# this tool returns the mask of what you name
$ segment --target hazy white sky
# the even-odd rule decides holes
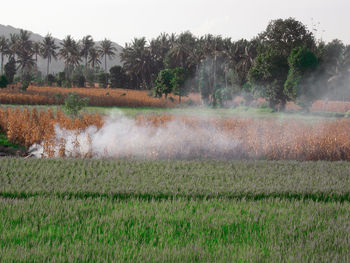
[[[350,0],[201,0],[98,0],[94,1],[88,0],[27,0],[19,1],[13,0],[1,2],[0,24],[23,28],[44,35],[49,32],[54,36],[62,39],[69,34],[76,38],[89,34],[93,36],[95,40],[100,40],[106,37],[124,46],[125,42],[130,42],[132,38],[144,36],[149,39],[155,37],[161,32],[178,33],[189,30],[196,35],[202,35],[207,33],[218,34],[236,39],[245,38],[249,39],[264,30],[271,19],[293,17],[301,21],[311,29],[312,23],[319,23],[317,37],[328,41],[335,38],[339,38],[350,45]]]

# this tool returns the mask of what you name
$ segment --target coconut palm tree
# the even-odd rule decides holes
[[[131,44],[127,44],[121,53],[121,59],[123,63],[123,67],[130,76],[134,75],[136,78],[139,85],[141,82],[144,88],[149,84],[151,56],[149,46],[148,48],[146,40],[143,36],[143,38],[134,38]]]
[[[39,42],[33,42],[33,50],[35,57],[35,61],[37,64],[38,56],[38,55],[42,54],[40,52],[41,46]]]
[[[0,45],[1,61],[1,76],[3,73],[3,71],[4,67],[3,69],[4,58],[8,53],[8,43],[5,37],[3,36],[1,36],[0,39]]]
[[[96,46],[94,46],[90,48],[88,54],[88,63],[91,64],[91,65],[93,69],[97,66],[101,64],[100,58],[101,54],[99,50]]]
[[[81,56],[85,58],[85,71],[86,71],[88,64],[88,62],[89,52],[92,47],[94,47],[95,44],[93,38],[92,39],[91,35],[88,35],[84,37],[83,38],[81,41]]]
[[[33,47],[33,43],[30,39],[31,32],[25,30],[21,30],[19,35],[18,38],[17,55],[18,59],[17,61],[22,72],[22,77],[24,73],[30,73],[36,64],[34,58],[33,59],[34,52]]]
[[[105,72],[107,72],[107,55],[109,59],[112,59],[114,57],[115,57],[117,49],[113,46],[113,44],[110,40],[106,39],[104,39],[100,44],[100,45],[99,49],[102,57],[104,57],[105,67]]]
[[[18,34],[10,34],[10,39],[8,41],[8,47],[9,59],[14,58],[16,61],[16,55],[18,50],[18,46],[19,38]]]
[[[179,35],[176,40],[172,44],[172,46],[168,54],[168,56],[171,61],[170,66],[174,67],[176,66],[180,67],[187,68],[188,64],[188,58],[190,55],[192,49],[196,44],[196,39],[191,32],[184,32]]]
[[[41,54],[44,59],[47,59],[47,76],[49,73],[49,67],[52,59],[53,57],[56,61],[57,59],[57,54],[56,50],[58,49],[58,46],[56,46],[54,38],[50,35],[52,34],[47,34],[43,40],[40,44],[40,50]]]
[[[62,41],[61,46],[62,46],[58,53],[59,57],[65,61],[65,65],[66,79],[69,79],[70,73],[74,68],[75,66],[79,65],[79,64],[81,60],[79,44],[69,35]]]

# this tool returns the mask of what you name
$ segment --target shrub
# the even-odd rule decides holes
[[[52,74],[48,74],[46,78],[47,82],[49,86],[52,86],[54,82],[55,83],[57,81],[56,77]]]
[[[5,75],[1,75],[0,78],[0,88],[6,88],[6,87],[9,83],[7,77]]]
[[[105,88],[107,88],[109,79],[109,75],[108,73],[100,72],[98,75],[98,80],[100,87]]]
[[[89,99],[90,98],[79,98],[78,94],[74,93],[69,93],[65,100],[64,108],[67,113],[72,116],[77,116],[79,112],[80,111],[85,107],[88,105]]]
[[[350,118],[350,110],[346,112],[344,117],[346,118]]]

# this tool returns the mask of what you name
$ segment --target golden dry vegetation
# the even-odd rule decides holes
[[[176,107],[178,104],[178,97],[171,94],[168,99],[162,98],[154,98],[148,95],[150,91],[144,90],[113,89],[91,88],[72,88],[50,87],[44,87],[30,86],[26,92],[22,92],[16,87],[11,87],[4,89],[0,89],[0,104],[34,105],[50,105],[63,104],[65,96],[69,93],[75,92],[82,97],[89,97],[89,106],[116,106],[139,107],[147,107],[170,108]],[[320,111],[344,113],[350,110],[350,102],[346,101],[337,101],[317,100],[312,105],[310,109],[312,111]],[[195,104],[200,104],[201,102],[200,94],[196,93],[192,93],[187,97],[182,98],[182,102],[185,103],[190,100]],[[238,96],[226,104],[233,106],[238,106],[245,102],[242,97]],[[286,106],[287,110],[298,110],[301,108],[292,102],[288,102]],[[260,98],[251,104],[256,106],[266,104],[265,100]]]
[[[69,93],[76,93],[82,97],[89,97],[89,106],[117,106],[140,107],[164,107],[171,108],[178,105],[178,97],[170,94],[168,99],[162,98],[155,98],[148,95],[150,91],[144,90],[113,89],[91,88],[72,88],[50,87],[44,87],[30,86],[26,92],[22,92],[17,88],[9,88],[0,90],[0,104],[11,104],[34,105],[47,105],[64,104],[64,97]],[[182,102],[186,102],[188,100],[198,103],[200,102],[200,98],[199,94],[191,94],[187,97],[182,98]],[[62,96],[57,96],[59,94]]]
[[[233,149],[229,144],[219,150],[212,148],[203,153],[203,157],[268,159],[273,160],[350,160],[350,120],[345,119],[332,121],[321,121],[309,123],[298,120],[279,121],[268,119],[222,118],[207,118],[167,115],[156,116],[152,115],[137,115],[135,124],[152,128],[163,127],[175,120],[199,133],[211,126],[212,130],[209,137],[196,136],[194,145],[200,145],[205,144],[219,136],[223,136],[227,138],[233,138],[237,143]],[[69,118],[59,111],[55,114],[50,110],[46,111],[11,109],[0,108],[0,129],[5,132],[11,142],[24,145],[28,148],[35,143],[42,143],[46,154],[52,157],[55,153],[53,148],[57,149],[55,138],[55,124],[59,124],[63,128],[74,131],[78,134],[91,125],[101,128],[105,121],[100,115],[86,114],[74,119]],[[172,158],[171,144],[170,142],[168,158]],[[170,131],[169,136],[177,136],[177,134]],[[61,149],[60,156],[64,156],[64,149]],[[182,154],[176,151],[176,157]],[[157,153],[152,153],[155,157]]]

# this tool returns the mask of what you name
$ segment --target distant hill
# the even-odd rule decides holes
[[[118,44],[113,42],[114,45],[117,50],[117,55],[111,60],[107,58],[107,64],[108,68],[109,68],[116,65],[120,65],[122,64],[120,60],[120,53],[123,49],[123,47]],[[6,26],[0,24],[0,36],[5,36],[6,38],[10,38],[10,34],[14,34],[14,33],[18,34],[21,30],[8,25]],[[58,59],[57,61],[53,60],[52,61],[50,65],[50,73],[56,73],[64,70],[64,63],[63,61]],[[39,70],[45,74],[46,74],[47,62],[46,60],[40,57],[38,57],[38,66]],[[38,42],[42,42],[44,36],[34,33],[28,30],[31,34],[31,40]],[[60,47],[61,40],[56,38],[55,37],[56,45]],[[97,41],[96,41],[97,46],[101,42]],[[103,67],[104,64],[102,63],[101,67]],[[102,58],[100,62],[103,62]]]

